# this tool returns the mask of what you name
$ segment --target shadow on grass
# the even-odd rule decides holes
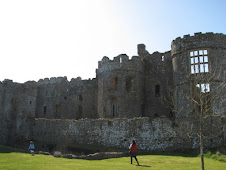
[[[181,151],[182,150],[178,151],[167,151],[163,152],[165,151],[161,152],[142,152],[142,151],[138,154],[141,155],[157,155],[172,156],[176,156],[191,157],[197,157],[199,154],[199,150],[185,150]]]
[[[23,152],[25,151],[21,149],[11,148],[13,147],[4,146],[0,145],[0,153],[5,153],[18,152]]]
[[[144,165],[138,165],[136,166],[145,167],[150,167],[152,166]]]
[[[0,144],[0,153],[8,153],[15,152],[15,150],[13,148],[5,146],[1,146]]]

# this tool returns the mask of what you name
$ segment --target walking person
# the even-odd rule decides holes
[[[139,166],[139,163],[136,157],[137,153],[137,145],[135,141],[136,140],[132,140],[132,141],[129,147],[130,150],[131,162],[132,165],[132,158],[134,157],[136,161],[138,166]]]
[[[30,144],[28,150],[30,150],[30,152],[32,155],[33,157],[34,155],[34,150],[35,148],[34,143],[31,139]]]

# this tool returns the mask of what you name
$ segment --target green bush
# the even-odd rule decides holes
[[[224,162],[226,162],[226,156],[222,154],[221,153],[220,151],[216,151],[216,154],[211,153],[213,152],[208,151],[206,154],[203,155],[207,158],[210,158],[216,160]]]

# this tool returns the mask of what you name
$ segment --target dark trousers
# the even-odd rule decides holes
[[[130,153],[131,157],[131,165],[132,163],[132,158],[134,157],[138,165],[139,165],[139,163],[136,157],[137,153],[136,155],[136,152],[132,152]]]

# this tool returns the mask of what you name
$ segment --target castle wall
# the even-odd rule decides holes
[[[36,97],[35,85],[31,82],[29,82],[24,84],[14,83],[10,80],[6,80],[1,83],[1,100],[0,98],[1,104],[0,116],[1,118],[1,126],[0,131],[1,137],[1,144],[13,145],[18,144],[18,145],[23,144],[24,140],[29,139],[31,139],[33,134],[32,135],[34,125],[34,121]]]
[[[35,124],[35,140],[37,145],[42,149],[46,144],[61,148],[69,146],[76,146],[76,144],[93,145],[99,146],[123,148],[127,149],[132,139],[136,140],[138,144],[139,149],[153,151],[171,150],[182,149],[194,149],[199,147],[199,138],[194,135],[191,139],[186,135],[189,130],[186,122],[182,122],[176,126],[171,123],[173,122],[166,118],[158,118],[151,120],[148,118],[135,118],[133,119],[100,119],[92,120],[94,119],[74,120],[61,120],[57,119],[53,120],[47,119],[36,119]],[[215,136],[210,140],[205,140],[205,147],[211,147],[221,146],[224,142],[224,137],[221,136],[223,132],[219,136]],[[219,121],[215,131],[217,131],[223,127],[222,121]]]
[[[80,78],[74,79],[70,82],[68,82],[66,77],[59,77],[55,78],[40,80],[37,84],[37,95],[36,118],[47,118],[70,119],[77,119],[89,117],[90,118],[97,118],[97,85],[95,79],[91,80],[81,80]]]
[[[24,142],[33,138],[40,144],[70,145],[74,143],[108,146],[127,148],[131,139],[137,140],[141,149],[148,150],[188,149],[198,147],[198,137],[194,134],[190,140],[187,134],[193,124],[186,119],[181,119],[184,121],[172,123],[170,118],[179,117],[174,115],[172,104],[174,104],[175,110],[187,116],[192,109],[192,105],[188,98],[191,94],[191,80],[194,80],[194,75],[205,75],[200,73],[191,75],[191,53],[208,51],[208,53],[200,57],[208,56],[208,73],[215,73],[211,80],[210,91],[222,87],[221,91],[214,92],[211,96],[217,96],[212,102],[212,111],[217,115],[225,115],[226,99],[226,88],[221,85],[226,85],[226,36],[222,34],[215,34],[209,33],[205,34],[197,33],[193,36],[186,35],[182,38],[178,38],[173,41],[171,46],[173,50],[163,53],[156,52],[151,54],[145,49],[145,45],[141,44],[138,45],[138,56],[133,56],[130,60],[127,55],[122,54],[111,60],[105,56],[99,63],[96,72],[97,78],[90,80],[82,80],[78,78],[68,81],[66,77],[62,77],[40,80],[37,82],[27,82],[23,84],[15,83],[9,80],[0,82],[0,144],[11,145],[23,145]],[[208,119],[206,121],[205,131],[213,134],[220,131],[220,135],[214,136],[205,143],[207,147],[223,146],[225,142],[225,120],[218,118],[216,120]],[[170,93],[174,89],[175,100],[172,100]],[[113,119],[102,119],[104,118],[115,118]]]
[[[140,57],[134,56],[130,61],[127,55],[120,55],[116,57],[115,56],[114,60],[109,60],[106,56],[100,62],[97,70],[98,88],[98,111],[99,117],[125,117],[129,118],[134,117],[138,117],[142,116],[142,109],[144,92],[144,88],[143,79],[144,79],[143,72],[143,67]]]
[[[170,103],[166,102],[167,97],[169,97],[169,93],[172,89],[173,79],[173,71],[172,66],[171,53],[170,52],[162,53],[156,52],[152,54],[150,54],[144,59],[145,63],[145,113],[144,117],[145,116],[152,118],[158,116],[160,116],[173,117]]]
[[[5,122],[6,116],[4,112],[4,98],[3,94],[4,94],[3,84],[4,83],[0,82],[0,138],[1,144],[6,144],[7,142],[7,135],[8,131],[6,127],[7,127],[6,120]]]

